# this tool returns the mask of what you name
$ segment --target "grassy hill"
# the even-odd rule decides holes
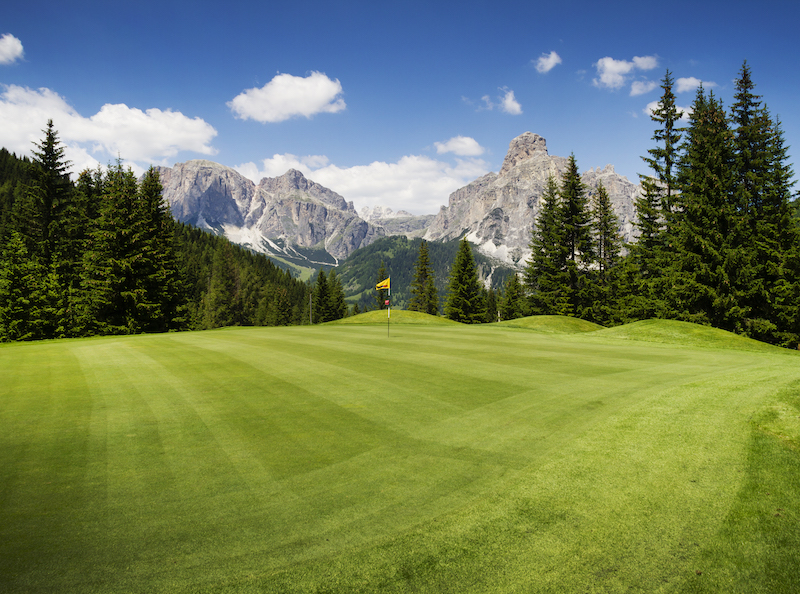
[[[0,591],[11,592],[793,592],[800,580],[800,360],[797,353],[773,348],[744,350],[735,339],[701,327],[664,322],[640,323],[608,330],[580,327],[563,318],[528,319],[509,324],[469,326],[394,310],[390,337],[381,311],[317,327],[233,328],[201,332],[0,345]]]

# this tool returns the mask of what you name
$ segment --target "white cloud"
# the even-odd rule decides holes
[[[502,111],[511,115],[519,115],[523,113],[520,104],[516,101],[514,91],[504,87],[498,88],[504,95],[496,97],[498,102],[496,104],[488,94],[481,97],[482,105],[477,106],[476,111],[491,111],[498,107]],[[466,97],[462,96],[462,100],[470,106],[474,106],[476,102]]]
[[[630,96],[636,96],[648,93],[657,87],[658,83],[655,81],[641,80],[643,81],[634,81],[631,86]]]
[[[443,143],[441,142],[435,142],[434,144],[437,150],[437,154],[452,153],[459,156],[467,156],[472,157],[479,156],[486,151],[477,141],[470,137],[456,136]]]
[[[245,163],[234,168],[256,183],[264,177],[274,177],[282,175],[289,169],[297,169],[310,179],[342,195],[346,200],[354,202],[357,211],[366,206],[388,206],[395,210],[403,209],[416,214],[430,214],[438,212],[439,208],[447,203],[449,194],[488,172],[488,164],[480,158],[456,158],[452,164],[425,156],[411,155],[405,156],[395,163],[389,163],[377,161],[369,164],[343,168],[332,164],[316,167],[316,163],[327,163],[327,158],[320,156],[299,157],[289,154],[276,154],[272,158],[264,159],[260,166],[254,163]]]
[[[99,112],[87,118],[78,113],[64,98],[46,87],[37,90],[8,84],[0,96],[0,145],[20,155],[29,155],[34,144],[40,141],[47,120],[52,119],[66,150],[67,158],[73,161],[72,171],[77,172],[86,167],[95,167],[100,160],[104,162],[120,157],[142,165],[162,163],[184,150],[212,156],[216,152],[210,143],[217,133],[213,127],[200,118],[190,118],[178,112],[153,108],[145,111],[122,104],[104,104]]]
[[[288,74],[279,74],[263,87],[248,89],[237,96],[227,104],[237,118],[245,120],[251,119],[264,123],[276,123],[295,117],[302,116],[309,118],[318,113],[335,113],[346,109],[346,104],[340,96],[343,92],[341,84],[338,79],[332,80],[321,72],[312,72],[307,78],[299,77]]]
[[[604,88],[613,90],[621,88],[627,83],[629,75],[635,70],[650,70],[658,66],[658,62],[657,57],[653,56],[637,57],[631,61],[621,60],[616,60],[610,57],[604,57],[597,61],[594,65],[597,71],[598,78],[593,79],[593,84],[599,88]]]
[[[20,40],[11,34],[6,33],[0,39],[0,64],[11,64],[22,57],[24,53],[22,44]]]
[[[500,90],[506,91],[502,99],[501,104],[501,109],[502,111],[511,115],[518,115],[522,114],[521,106],[515,99],[514,91],[504,88]]]
[[[713,87],[717,86],[716,83],[708,81],[703,81],[695,77],[685,77],[683,78],[678,78],[675,82],[674,88],[676,93],[682,93],[696,90],[701,84],[705,88]]]
[[[548,54],[544,53],[536,60],[535,65],[536,68],[539,73],[546,73],[553,69],[557,65],[562,63],[562,59],[560,57],[555,51],[552,51]]]
[[[636,68],[640,70],[650,70],[655,68],[658,66],[658,62],[657,57],[653,56],[645,56],[643,57],[634,57],[633,62]]]

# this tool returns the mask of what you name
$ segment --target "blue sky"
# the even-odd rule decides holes
[[[311,2],[44,2],[30,0],[5,7],[0,18],[0,146],[27,155],[49,117],[53,119],[76,170],[106,164],[119,157],[139,173],[150,164],[168,165],[201,157],[233,167],[255,180],[296,168],[361,207],[381,205],[420,214],[436,212],[451,192],[487,172],[499,170],[511,139],[527,130],[545,136],[550,154],[564,156],[574,153],[581,171],[611,163],[633,181],[646,170],[640,158],[651,147],[652,125],[646,107],[660,97],[659,82],[668,68],[680,83],[679,106],[690,106],[700,80],[730,107],[736,77],[745,58],[770,112],[782,119],[792,158],[800,144],[800,77],[798,73],[800,6],[796,1],[654,2],[499,1]]]

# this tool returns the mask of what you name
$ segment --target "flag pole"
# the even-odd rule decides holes
[[[388,294],[389,298],[389,304],[387,310],[387,338],[389,338],[390,313],[391,309],[391,285],[389,284]]]

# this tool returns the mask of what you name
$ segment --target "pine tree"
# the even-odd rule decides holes
[[[486,313],[486,307],[483,297],[471,246],[465,237],[459,242],[459,248],[452,266],[448,288],[448,293],[445,305],[445,315],[449,319],[464,323],[480,323],[484,321]]]
[[[672,238],[673,254],[669,289],[667,293],[674,316],[683,320],[735,330],[742,316],[730,280],[741,263],[735,237],[737,214],[733,199],[733,186],[730,172],[733,158],[732,139],[724,109],[711,92],[707,97],[700,86],[694,101],[678,176],[682,190],[675,200],[676,209],[672,216]]]
[[[511,274],[506,282],[503,295],[499,302],[498,309],[501,320],[509,320],[519,318],[525,316],[525,295],[524,288],[517,274]]]
[[[411,293],[412,295],[408,309],[412,311],[417,311],[434,315],[438,315],[439,307],[439,301],[436,287],[434,281],[434,273],[431,266],[426,242],[422,239],[419,249],[418,258],[415,267],[414,279],[411,286]]]
[[[323,269],[319,269],[313,289],[313,317],[314,323],[324,323],[332,320],[330,292],[328,280]]]
[[[44,311],[48,305],[45,289],[46,270],[42,267],[37,258],[29,255],[21,235],[16,231],[12,231],[4,248],[0,262],[0,341],[32,340],[45,338],[47,331],[42,327],[48,317]]]
[[[656,142],[656,146],[648,150],[649,156],[642,158],[654,173],[654,177],[659,183],[659,205],[667,217],[672,210],[673,199],[677,189],[677,166],[680,159],[679,148],[683,130],[679,127],[679,122],[684,113],[677,108],[672,89],[674,82],[671,72],[667,70],[661,84],[663,91],[662,95],[656,107],[651,113],[651,120],[660,126],[654,131],[652,139]]]
[[[348,309],[342,284],[335,270],[331,270],[328,280],[329,300],[329,313],[331,320],[337,320],[346,317]]]
[[[542,206],[535,224],[530,246],[532,254],[525,268],[524,282],[530,297],[530,308],[532,313],[538,315],[569,315],[572,311],[568,291],[569,276],[567,270],[567,262],[569,256],[558,188],[555,179],[549,176],[542,197]]]
[[[619,221],[613,210],[609,194],[601,182],[592,198],[592,227],[595,250],[595,267],[584,274],[586,299],[591,304],[581,317],[600,324],[609,324],[613,319],[616,306],[614,302],[615,294],[611,286],[612,278],[610,272],[619,262],[622,242],[619,231]]]

